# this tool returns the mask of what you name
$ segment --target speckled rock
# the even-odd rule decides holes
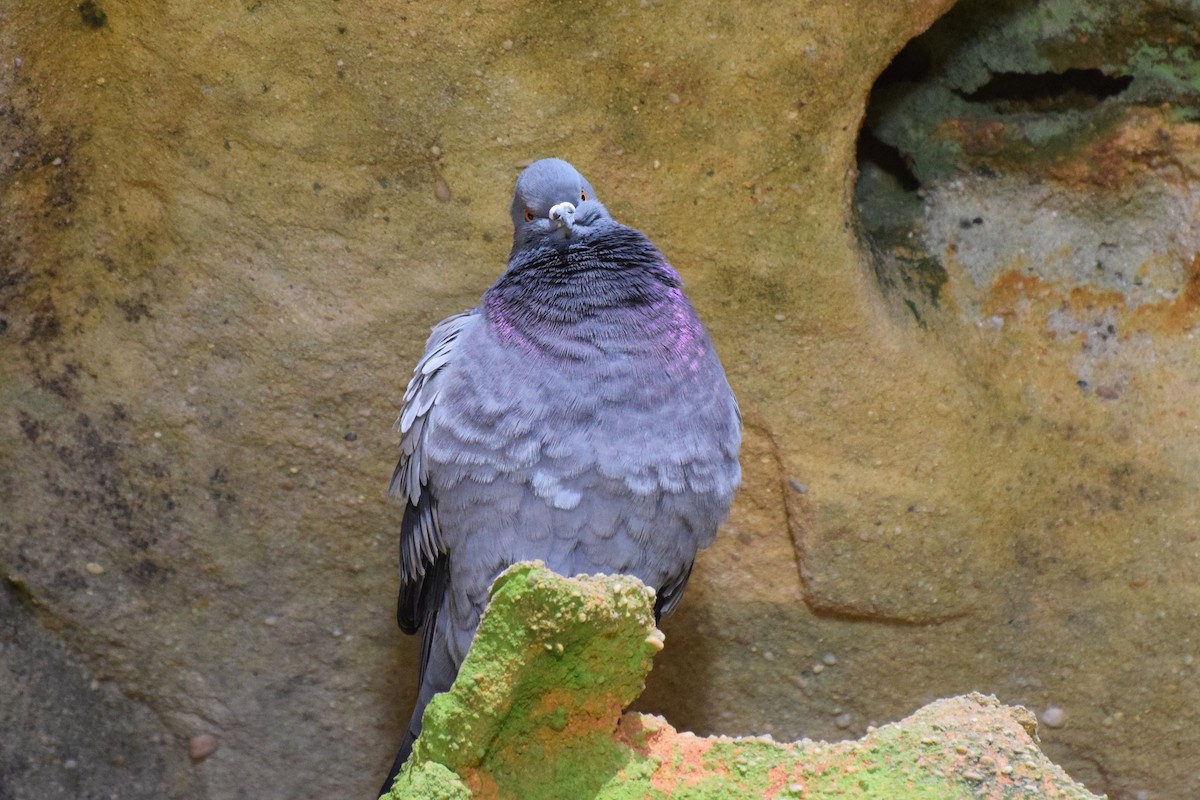
[[[8,800],[73,800],[94,795],[95,787],[120,787],[119,796],[131,800],[157,800],[164,797],[203,798],[203,788],[189,776],[186,759],[174,744],[170,731],[147,708],[123,695],[118,686],[91,676],[51,630],[39,623],[29,598],[9,582],[0,582],[0,685],[6,687],[0,709],[0,796]]]
[[[1092,788],[1118,797],[1187,795],[1195,767],[1172,754],[1200,750],[1195,613],[1200,583],[1195,271],[1186,258],[1194,226],[1144,225],[1193,218],[1195,133],[1189,6],[1104,3],[967,3],[943,42],[961,42],[950,83],[932,66],[916,86],[932,102],[897,112],[932,149],[912,148],[876,116],[893,57],[952,6],[951,0],[698,3],[285,3],[13,2],[0,9],[0,569],[34,599],[79,664],[156,715],[199,797],[364,797],[377,787],[412,703],[418,645],[394,629],[397,509],[382,496],[396,450],[390,424],[430,325],[473,304],[504,266],[511,182],[528,159],[560,154],[586,171],[617,217],[647,231],[680,271],[719,348],[746,417],[745,486],[716,545],[702,555],[640,707],[700,733],[772,733],[780,739],[853,737],[940,697],[981,689],[1008,703],[1064,710],[1066,724],[1044,732],[1046,751]],[[1136,76],[1126,90],[1059,118],[1023,128],[1012,115],[1038,114],[988,87],[990,73],[1075,69]],[[898,205],[864,203],[855,180],[863,122],[923,186]],[[1103,220],[1112,214],[1128,260],[1173,253],[1140,274],[1064,282],[1089,251],[1080,219]],[[221,746],[193,765],[187,749],[195,736],[212,736]],[[1175,238],[1159,247],[1133,247],[1136,232]],[[1035,182],[1070,188],[1039,202]],[[998,244],[1036,243],[1025,260]],[[1041,247],[1063,231],[1072,253]]]

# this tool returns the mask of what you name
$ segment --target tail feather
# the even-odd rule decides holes
[[[390,771],[380,791],[381,796],[389,792],[396,778],[408,760],[415,742],[421,731],[424,714],[427,705],[436,694],[449,690],[456,678],[458,667],[452,654],[443,626],[448,626],[447,614],[429,616],[423,638],[421,676],[416,703]]]
[[[388,774],[379,792],[380,796],[386,795],[391,790],[396,778],[410,755],[417,735],[410,724],[402,739],[396,756]]]

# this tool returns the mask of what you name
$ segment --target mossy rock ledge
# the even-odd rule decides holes
[[[634,578],[613,576],[560,577],[536,562],[514,565],[497,579],[478,634],[452,690],[432,700],[411,759],[387,797],[391,800],[457,800],[461,798],[698,798],[1095,798],[1038,749],[1034,716],[1026,709],[1001,705],[994,697],[974,694],[935,701],[900,722],[873,729],[859,741],[779,743],[766,738],[700,737],[676,730],[660,717],[621,711],[638,696],[663,640],[652,616],[653,592]]]

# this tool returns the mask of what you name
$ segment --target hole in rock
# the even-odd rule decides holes
[[[1004,72],[993,75],[988,82],[969,94],[961,95],[970,102],[991,104],[996,110],[1010,113],[1023,111],[1050,112],[1092,108],[1106,99],[1118,95],[1127,89],[1134,79],[1130,75],[1110,76],[1097,69],[1073,69],[1058,73],[1036,73]]]
[[[912,40],[880,75],[873,88],[857,146],[858,174],[855,189],[859,229],[879,284],[894,306],[924,326],[945,312],[949,295],[955,309],[976,324],[987,317],[989,291],[1015,277],[1063,288],[1120,292],[1129,307],[1168,302],[1185,293],[1200,246],[1200,227],[1193,224],[1200,201],[1195,153],[1200,99],[1200,8],[1178,7],[1169,15],[1153,4],[1099,4],[1085,8],[1017,0],[963,0],[922,35]]]

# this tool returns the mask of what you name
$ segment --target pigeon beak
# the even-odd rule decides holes
[[[562,202],[553,206],[550,210],[548,216],[554,225],[556,230],[562,230],[565,235],[569,235],[573,227],[574,223],[575,206],[569,202]]]

